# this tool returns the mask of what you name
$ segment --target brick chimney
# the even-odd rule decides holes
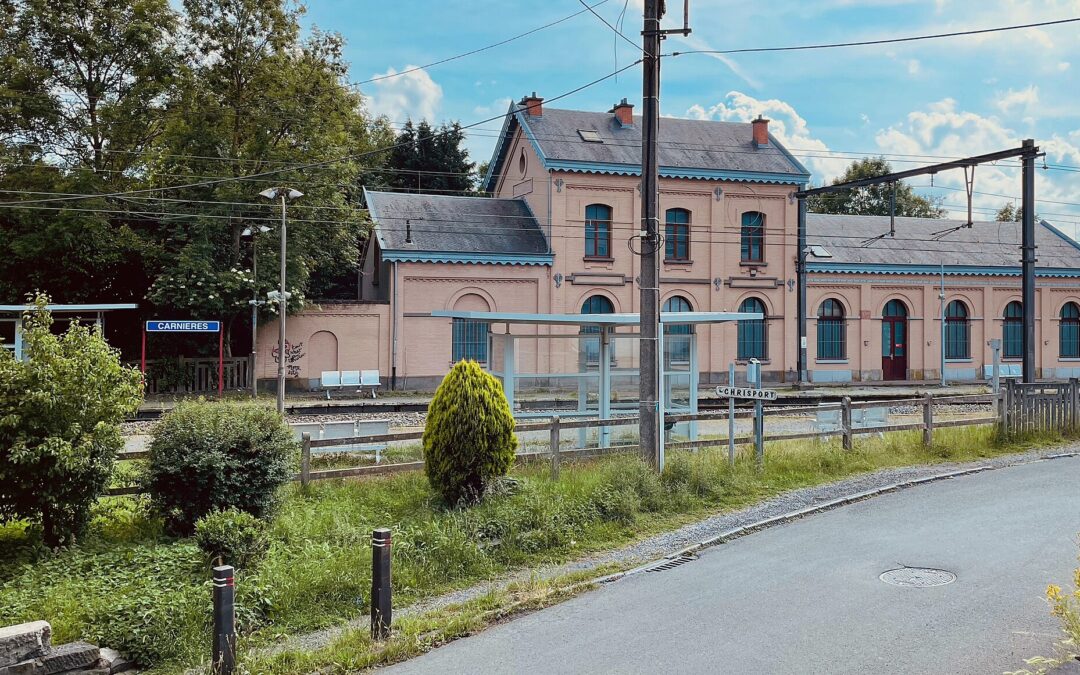
[[[752,121],[753,137],[753,142],[756,147],[769,147],[768,125],[770,120],[764,118],[760,115]]]
[[[625,97],[620,102],[614,105],[613,109],[608,112],[613,112],[622,127],[633,127],[633,104],[628,103]]]
[[[542,106],[543,98],[537,96],[535,90],[531,95],[527,95],[520,101],[519,105],[524,106],[528,115],[538,117],[542,117]]]

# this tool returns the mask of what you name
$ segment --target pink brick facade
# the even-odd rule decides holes
[[[550,264],[393,261],[374,243],[365,255],[363,294],[370,302],[313,305],[286,322],[289,342],[302,347],[290,373],[298,385],[315,384],[321,371],[378,368],[385,381],[395,378],[398,388],[428,388],[436,385],[452,363],[452,321],[428,316],[432,310],[464,309],[531,313],[579,313],[587,299],[598,294],[608,299],[616,312],[639,311],[639,258],[629,248],[637,243],[641,203],[638,177],[611,172],[566,170],[540,155],[538,143],[522,124],[508,133],[496,156],[502,159],[488,186],[496,198],[525,200],[550,248]],[[763,370],[766,381],[795,382],[798,341],[796,319],[797,202],[792,197],[802,181],[781,177],[774,180],[668,176],[660,179],[661,218],[672,208],[689,213],[688,255],[682,260],[664,260],[661,269],[662,300],[680,296],[696,311],[737,311],[749,297],[761,301],[767,318]],[[888,300],[902,300],[907,314],[904,327],[906,360],[903,379],[937,379],[940,375],[941,332],[938,275],[926,274],[813,271],[808,277],[808,362],[814,382],[882,380],[882,312]],[[981,379],[991,358],[987,340],[1002,337],[1004,307],[1019,296],[1019,277],[968,273],[946,275],[946,302],[961,299],[968,313],[969,357],[946,363],[947,374],[954,379]],[[1080,304],[1080,279],[1065,276],[1038,279],[1037,366],[1044,377],[1080,375],[1080,360],[1061,357],[1058,337],[1061,309],[1069,300]],[[729,324],[698,328],[699,360],[703,383],[725,379],[729,363],[737,360],[738,326]],[[576,370],[575,357],[566,346],[576,341],[536,340],[532,350],[519,354],[518,372],[563,372]],[[817,314],[823,300],[836,298],[844,307],[844,345],[842,358],[817,358]],[[585,218],[590,204],[611,209],[610,247],[606,256],[586,256]],[[764,226],[763,254],[750,261],[742,248],[744,214],[760,214]],[[271,321],[260,329],[260,378],[274,377],[277,325]],[[765,120],[735,130],[746,137],[742,153],[777,150],[764,130]],[[619,106],[608,114],[618,126],[627,111]],[[535,334],[538,329],[517,327],[514,332]],[[422,219],[408,225],[421,231]]]

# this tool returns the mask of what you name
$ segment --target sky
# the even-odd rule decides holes
[[[832,180],[855,158],[883,154],[897,170],[1019,146],[1022,139],[1033,137],[1047,154],[1036,175],[1037,214],[1077,237],[1080,229],[1080,22],[1049,27],[928,41],[814,51],[725,55],[687,54],[662,59],[661,115],[743,122],[762,114],[771,120],[771,132],[811,170],[815,185]],[[509,103],[531,92],[550,99],[635,62],[640,52],[587,11],[508,44],[422,70],[359,85],[370,111],[399,124],[411,120],[476,122],[506,112]],[[663,52],[846,42],[978,29],[1080,17],[1080,0],[690,0],[690,37],[668,37]],[[305,25],[343,34],[353,83],[395,73],[495,43],[584,10],[579,0],[396,0],[309,0]],[[975,217],[989,219],[1005,202],[1020,202],[1020,171],[1017,161],[975,169]],[[641,109],[641,69],[636,65],[620,75],[555,102],[554,107],[604,111],[624,97]],[[963,171],[955,171],[909,181],[923,195],[943,197],[952,217],[967,217]],[[607,0],[594,9],[632,41],[640,41],[643,0]],[[490,159],[501,119],[471,129],[466,144],[474,162]],[[682,2],[669,0],[665,27],[682,24]]]

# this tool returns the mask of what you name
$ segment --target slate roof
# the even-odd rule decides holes
[[[544,107],[542,116],[530,116],[521,111],[507,117],[501,140],[496,148],[486,186],[490,191],[505,161],[510,141],[517,128],[524,127],[526,135],[536,144],[549,169],[635,174],[640,172],[642,130],[640,116],[634,116],[634,125],[624,128],[611,112],[588,112]],[[659,163],[662,176],[706,178],[708,172],[739,172],[755,174],[778,174],[773,182],[806,183],[810,173],[770,135],[770,146],[759,148],[752,143],[752,124],[662,117],[659,122]],[[604,142],[586,142],[578,130],[594,130]]]
[[[481,254],[516,256],[542,256],[548,254],[548,245],[542,228],[525,200],[370,191],[365,188],[364,193],[374,225],[378,244],[384,253],[401,252],[474,255]],[[407,243],[407,220],[411,230],[411,243]]]
[[[935,240],[935,233],[965,224],[957,220],[896,217],[896,238],[884,237],[864,247],[864,240],[889,232],[889,216],[857,216],[807,213],[807,244],[824,246],[833,258],[807,257],[812,270],[847,265],[968,266],[1003,268],[1020,268],[1020,223],[974,222],[972,227],[953,231]],[[1036,225],[1036,269],[1080,269],[1080,245],[1043,220]]]

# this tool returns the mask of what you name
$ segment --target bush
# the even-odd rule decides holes
[[[296,464],[298,446],[289,427],[276,411],[256,404],[211,403],[201,400],[180,404],[157,425],[149,449],[144,488],[150,494],[152,507],[163,516],[167,529],[178,534],[190,534],[197,520],[212,511],[233,508],[261,517],[267,515],[273,505],[277,489],[290,479]]]
[[[0,521],[28,520],[41,530],[43,542],[51,547],[70,544],[85,529],[92,504],[100,497],[113,470],[116,454],[123,446],[119,423],[137,410],[142,394],[141,373],[121,365],[118,353],[107,345],[99,328],[72,323],[65,333],[55,336],[51,331],[52,318],[45,308],[49,299],[42,294],[35,301],[35,309],[23,315],[25,361],[17,361],[6,350],[0,349]]]
[[[430,484],[450,505],[463,500],[476,501],[482,496],[486,485],[494,478],[505,475],[513,464],[517,442],[514,432],[514,420],[500,383],[475,362],[463,360],[455,365],[440,384],[429,406],[423,441],[425,468]]]
[[[265,522],[248,513],[231,508],[220,511],[214,511],[202,517],[195,523],[195,540],[202,551],[206,553],[211,560],[221,558],[222,563],[244,568],[252,566],[261,560],[269,548],[270,543]]]

